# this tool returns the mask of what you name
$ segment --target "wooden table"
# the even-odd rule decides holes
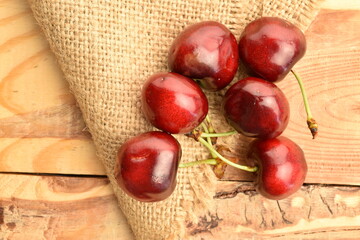
[[[117,202],[105,174],[104,168],[96,158],[93,144],[89,135],[84,130],[85,126],[80,112],[64,78],[25,0],[1,0],[0,6],[0,239],[133,239],[125,219],[117,206]],[[204,216],[200,223],[190,228],[195,239],[225,239],[230,237],[256,239],[266,238],[285,239],[360,239],[360,29],[360,0],[328,0],[323,3],[321,11],[307,32],[308,46],[307,56],[295,67],[305,80],[314,114],[320,125],[320,136],[313,142],[308,135],[302,133],[304,127],[299,119],[306,119],[297,86],[285,80],[279,84],[288,97],[293,110],[289,126],[284,135],[299,132],[296,142],[303,147],[310,164],[307,182],[301,190],[290,198],[280,201],[265,200],[255,193],[251,184],[237,181],[222,181],[215,197],[216,201],[222,201],[218,216]],[[235,175],[229,172],[226,179],[236,179]]]

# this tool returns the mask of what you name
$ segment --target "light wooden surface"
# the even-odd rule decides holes
[[[12,174],[0,174],[0,197],[1,201],[0,208],[0,239],[9,239],[13,240],[34,239],[101,239],[132,239],[132,234],[128,227],[125,219],[117,206],[117,202],[107,178],[63,177],[18,175]]]
[[[105,175],[105,170],[97,159],[90,135],[86,130],[80,111],[47,44],[38,27],[25,0],[2,0],[0,4],[0,174],[0,239],[47,239],[116,239],[131,240],[132,236],[122,214],[117,208],[116,201]],[[313,112],[320,125],[320,136],[313,142],[304,126],[305,116],[298,88],[291,75],[279,84],[287,96],[291,106],[291,121],[284,135],[292,138],[304,149],[309,165],[309,173],[304,187],[291,198],[277,202],[264,199],[254,192],[251,183],[235,181],[220,181],[218,187],[218,193],[214,198],[220,203],[216,216],[206,216],[197,223],[187,223],[189,236],[193,239],[259,239],[263,238],[288,239],[359,239],[360,233],[360,33],[360,1],[350,0],[344,1],[328,0],[322,5],[322,9],[307,33],[308,49],[306,56],[296,65],[296,69],[305,81]],[[229,168],[224,180],[248,180],[249,176]],[[240,148],[239,154],[244,155]]]
[[[218,240],[223,239],[259,239],[264,238],[285,239],[359,239],[360,227],[360,187],[342,187],[311,185],[304,186],[301,190],[286,200],[274,201],[264,199],[255,192],[251,183],[222,182],[213,198],[220,203],[216,215],[203,216],[198,223],[187,222],[189,239],[199,240],[204,239]],[[92,178],[76,177],[33,176],[9,174],[0,174],[0,197],[1,201],[0,210],[0,239],[22,240],[27,239],[110,239],[133,240],[132,236],[123,216],[117,207],[116,199],[107,179],[102,177]]]

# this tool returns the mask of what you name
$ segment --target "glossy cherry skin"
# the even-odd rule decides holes
[[[255,162],[259,169],[257,173],[257,177],[255,183],[257,191],[266,198],[277,200],[285,198],[296,192],[302,185],[306,177],[307,171],[307,165],[303,151],[298,145],[286,137],[281,136],[277,138],[264,140],[265,139],[257,139],[251,143],[248,157]]]
[[[181,133],[186,133],[191,131],[199,125],[206,117],[208,110],[208,101],[205,95],[197,84],[191,79],[175,73],[159,73],[151,76],[145,83],[142,90],[142,109],[146,118],[151,124],[157,128],[172,134]]]
[[[283,92],[273,83],[257,78],[249,77],[239,81],[230,87],[223,98],[222,109],[225,117],[231,126],[240,133],[248,137],[265,138],[273,138],[279,136],[285,129],[288,123],[290,111],[289,104]]]
[[[304,55],[306,51],[306,40],[304,35],[301,30],[289,22],[279,18],[273,17],[262,17],[248,24],[241,35],[239,42],[239,55],[242,62],[248,71],[250,75],[256,76],[272,82],[280,81],[287,75],[292,68]]]
[[[180,145],[174,137],[167,133],[156,131],[151,131],[131,138],[124,143],[120,148],[118,152],[114,175],[119,186],[130,196],[138,201],[149,202],[160,201],[165,199],[171,195],[175,188],[177,171],[182,152]]]
[[[212,21],[207,21],[194,24],[186,28],[174,41],[170,49],[168,59],[169,68],[173,71],[188,77],[199,80],[201,86],[205,89],[212,91],[216,91],[222,89],[228,85],[232,80],[237,71],[239,58],[238,53],[238,47],[236,39],[229,29],[220,23]]]

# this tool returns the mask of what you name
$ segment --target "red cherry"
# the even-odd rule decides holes
[[[289,22],[279,18],[273,17],[262,17],[248,24],[245,28],[239,40],[239,54],[241,60],[250,74],[253,75],[258,76],[272,82],[282,80],[289,72],[292,68],[304,55],[306,51],[306,40],[304,35],[299,28]]]
[[[184,30],[174,41],[170,49],[168,61],[170,70],[183,75],[200,81],[200,85],[205,89],[213,91],[222,89],[230,83],[236,73],[238,66],[238,48],[236,40],[233,34],[223,25],[217,22],[211,21],[207,21],[191,25]]]
[[[176,184],[176,178],[178,166],[181,156],[181,147],[177,140],[168,133],[154,131],[141,134],[131,138],[124,143],[120,148],[117,155],[117,160],[114,174],[117,182],[122,189],[130,196],[137,200],[147,202],[161,201],[169,197],[175,188]]]
[[[262,195],[267,198],[277,200],[285,198],[296,192],[302,185],[306,177],[307,171],[307,165],[303,151],[298,145],[286,137],[281,136],[274,139],[257,139],[251,143],[249,154],[249,158],[255,161],[259,168],[256,181],[256,190]]]
[[[145,83],[142,90],[142,104],[143,112],[148,121],[157,128],[170,133],[186,133],[191,131],[199,125],[206,117],[208,110],[208,101],[201,89],[193,80],[176,73],[159,73],[151,76]]]
[[[225,95],[222,105],[224,115],[230,125],[240,133],[248,137],[267,138],[273,138],[279,136],[285,129],[288,123],[290,110],[288,101],[282,91],[273,83],[257,78],[249,77],[239,81],[229,88]]]

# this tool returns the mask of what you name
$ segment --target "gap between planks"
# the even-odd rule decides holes
[[[0,174],[15,175],[21,175],[38,176],[43,176],[60,177],[73,177],[90,178],[107,178],[107,176],[105,175],[97,175],[79,174],[70,174],[52,173],[42,173],[24,172],[8,172],[0,171]]]
[[[83,178],[97,178],[102,179],[107,178],[107,175],[100,175],[80,174],[71,174],[51,173],[44,173],[24,172],[8,172],[0,171],[0,174],[13,175],[37,176],[56,177],[62,177]],[[343,184],[334,184],[314,183],[304,183],[303,186],[308,186],[329,187],[360,187],[360,184],[355,185]],[[240,183],[251,183],[254,181],[246,180],[231,180],[227,179],[223,180],[218,178],[218,182]]]

